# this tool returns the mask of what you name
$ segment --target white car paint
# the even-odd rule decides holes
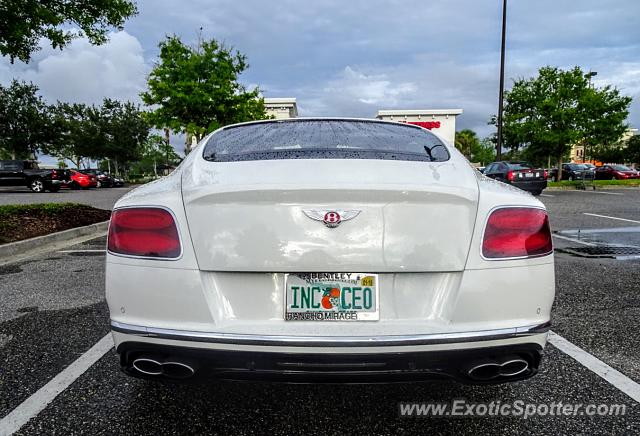
[[[548,322],[555,291],[553,254],[531,258],[493,261],[482,257],[481,248],[486,221],[491,211],[498,207],[521,206],[545,209],[542,203],[529,194],[480,175],[453,146],[446,144],[452,158],[445,162],[418,162],[387,160],[364,160],[309,159],[227,162],[207,162],[201,156],[206,137],[171,175],[130,192],[116,203],[115,208],[160,206],[173,212],[182,244],[182,255],[176,260],[141,259],[107,253],[106,291],[116,347],[132,342],[214,350],[233,350],[305,353],[336,354],[478,349],[516,344],[545,344],[548,328],[517,334]],[[290,322],[283,320],[284,272],[348,272],[361,270],[380,274],[380,320],[375,322]],[[332,229],[304,215],[303,208],[361,209],[359,216]],[[402,338],[445,338],[449,335],[460,340],[425,341],[419,344],[401,345]],[[339,343],[341,339],[368,342],[352,349]],[[392,345],[375,345],[386,338],[401,341]],[[513,332],[494,340],[490,332]],[[464,339],[486,333],[486,341]],[[321,345],[312,346],[314,338],[322,338]],[[252,342],[253,337],[266,340]]]

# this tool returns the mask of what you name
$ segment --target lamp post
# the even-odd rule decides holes
[[[588,87],[592,89],[592,83],[591,81],[592,77],[596,76],[598,73],[594,71],[589,71],[588,73],[584,74],[584,76],[588,81]],[[587,155],[588,145],[585,141],[584,145],[583,156],[583,162],[589,162],[588,158],[587,160]]]
[[[502,135],[503,113],[504,87],[504,77],[505,55],[506,31],[506,22],[507,0],[503,0],[502,19],[501,51],[500,70],[500,76],[499,103],[497,123],[497,133],[496,156],[496,160],[499,161],[502,159]]]

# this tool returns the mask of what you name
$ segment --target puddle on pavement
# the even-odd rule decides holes
[[[573,244],[565,239],[569,245],[556,248],[557,251],[562,252],[581,257],[600,258],[611,258],[619,260],[625,260],[640,259],[640,227],[627,227],[596,229],[588,229],[566,230],[555,232],[558,235],[573,240],[580,245]]]

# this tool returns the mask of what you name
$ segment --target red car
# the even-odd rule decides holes
[[[625,179],[633,179],[640,178],[640,173],[635,170],[623,165],[602,165],[604,166],[597,167],[595,171],[595,178],[600,180]]]
[[[70,170],[70,181],[67,186],[72,189],[86,189],[93,188],[97,186],[97,180],[95,175],[88,174],[84,174],[80,172],[75,170]]]

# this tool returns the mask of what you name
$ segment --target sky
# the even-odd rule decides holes
[[[105,97],[140,102],[139,93],[145,89],[146,77],[157,58],[159,42],[168,34],[176,34],[186,42],[195,45],[201,27],[203,37],[216,39],[246,54],[250,67],[240,78],[249,87],[259,86],[265,97],[297,97],[299,116],[333,116],[374,117],[379,109],[438,109],[461,108],[465,112],[457,120],[457,129],[472,128],[484,137],[494,131],[486,122],[497,111],[499,80],[501,0],[385,0],[322,0],[311,2],[285,0],[138,0],[139,14],[125,23],[123,30],[111,32],[108,44],[93,46],[83,39],[76,40],[62,51],[43,45],[29,64],[0,59],[0,83],[6,85],[14,78],[35,82],[46,101],[98,103]],[[511,0],[508,7],[506,74],[506,89],[510,87],[513,79],[533,76],[540,67],[548,65],[569,68],[577,65],[586,71],[596,71],[595,86],[613,85],[634,99],[628,121],[632,127],[640,127],[640,28],[638,24],[639,0]],[[181,153],[183,146],[178,137],[173,144]]]

